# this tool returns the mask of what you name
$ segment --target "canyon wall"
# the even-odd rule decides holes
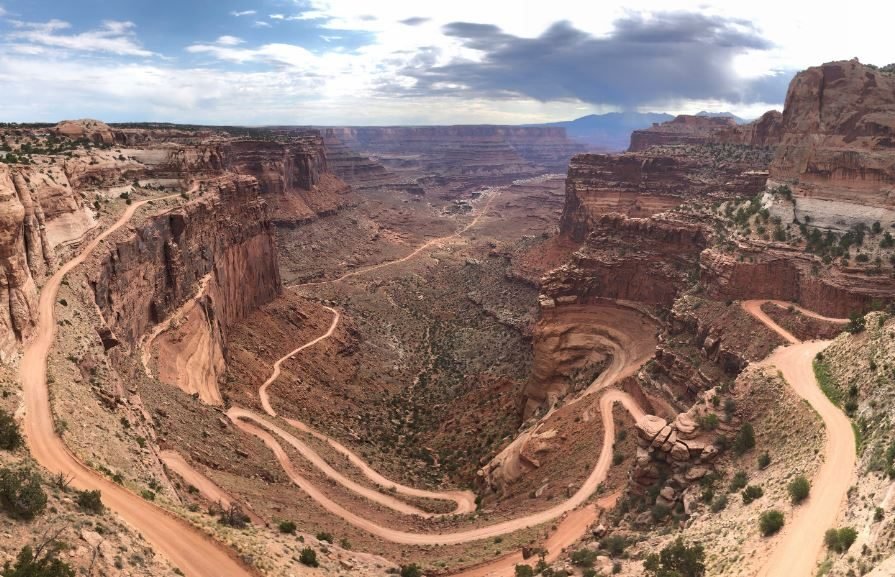
[[[700,255],[701,281],[708,296],[718,300],[753,299],[773,299],[796,302],[809,309],[826,316],[844,318],[853,313],[866,311],[878,304],[889,302],[893,298],[892,279],[886,274],[876,274],[865,268],[830,268],[822,266],[819,259],[798,249],[767,245],[754,245],[735,256],[711,248]]]
[[[179,208],[153,216],[126,238],[117,242],[111,251],[103,258],[90,282],[94,290],[96,302],[110,328],[121,341],[134,345],[154,325],[162,321],[195,293],[203,277],[211,275],[209,294],[214,295],[214,316],[225,328],[239,321],[258,306],[271,300],[281,291],[274,234],[257,182],[253,177],[233,175],[206,182],[206,193]]]
[[[767,152],[760,149],[739,149],[728,158],[724,149],[699,146],[685,150],[677,148],[655,149],[643,153],[607,154],[584,154],[575,156],[570,163],[566,183],[566,202],[561,221],[561,232],[578,241],[583,241],[598,218],[607,213],[619,213],[634,217],[645,217],[677,207],[688,199],[704,200],[752,196],[764,189],[767,176],[766,168],[770,158]]]
[[[852,60],[829,63],[800,72],[790,84],[782,119],[783,138],[770,169],[772,181],[788,184],[793,191],[798,215],[803,211],[827,228],[846,228],[858,222],[878,220],[887,225],[895,224],[895,76]]]
[[[586,241],[568,263],[548,273],[542,280],[542,293],[557,302],[585,302],[601,298],[618,299],[665,306],[670,306],[680,291],[696,280],[700,252],[708,246],[710,233],[702,225],[675,219],[671,217],[632,218],[617,214],[606,214],[593,221]]]
[[[700,145],[717,143],[739,144],[757,147],[774,147],[780,142],[782,135],[782,114],[776,111],[769,111],[751,123],[739,124],[731,117],[715,117],[692,115],[680,115],[669,121],[661,123],[654,123],[651,128],[632,131],[629,152],[640,152],[656,146]]]

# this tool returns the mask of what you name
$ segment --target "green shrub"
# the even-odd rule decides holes
[[[788,490],[792,503],[796,505],[800,504],[809,496],[810,490],[810,482],[803,476],[797,476],[788,484]]]
[[[278,526],[280,532],[287,534],[294,534],[297,528],[296,524],[292,521],[281,521]]]
[[[764,452],[758,457],[757,464],[759,469],[762,470],[766,469],[771,463],[771,458],[768,452]]]
[[[520,564],[515,566],[515,577],[534,577],[534,571],[531,566],[527,565]]]
[[[752,503],[754,501],[763,496],[763,491],[760,486],[753,485],[749,485],[744,489],[742,493],[742,497],[743,503],[747,505]]]
[[[40,475],[26,469],[12,470],[4,467],[0,472],[0,504],[6,514],[15,519],[30,520],[46,509],[47,496],[42,487]]]
[[[841,554],[847,552],[848,550],[855,541],[857,537],[857,531],[850,527],[844,527],[839,529],[829,529],[825,534],[825,543],[828,548],[833,551]]]
[[[733,447],[734,452],[738,455],[741,455],[755,447],[755,438],[753,426],[749,422],[745,422],[738,432],[734,440]]]
[[[608,552],[611,557],[620,557],[623,553],[628,544],[627,540],[624,536],[618,535],[610,535],[600,540],[599,545],[600,548]]]
[[[719,419],[715,413],[707,413],[699,417],[699,424],[704,430],[709,431],[714,431],[718,427],[719,423]]]
[[[729,492],[736,492],[742,489],[747,485],[748,479],[747,473],[744,471],[737,471],[734,475],[729,485]]]
[[[4,410],[0,409],[0,449],[7,450],[14,450],[21,446],[23,442],[23,438],[18,425],[12,416]]]
[[[57,558],[58,552],[62,548],[60,543],[50,542],[38,547],[36,554],[31,546],[27,545],[21,549],[17,556],[14,564],[7,562],[0,574],[4,577],[75,577],[75,571],[67,564]]]
[[[330,543],[331,545],[334,541],[333,535],[327,532],[318,532],[316,536],[316,538],[320,541],[324,541]]]
[[[76,499],[76,503],[81,510],[87,512],[94,514],[100,514],[103,512],[104,508],[101,498],[101,492],[98,490],[88,491],[79,492]]]
[[[728,499],[727,496],[722,494],[717,497],[712,503],[710,508],[713,513],[717,513],[725,509],[728,503]]]
[[[784,526],[784,518],[783,513],[777,510],[769,510],[762,513],[759,520],[759,527],[763,536],[769,536],[778,532]]]
[[[318,567],[319,563],[317,559],[316,553],[312,548],[306,547],[301,550],[299,557],[299,562],[307,566],[312,567]]]
[[[402,565],[400,569],[400,577],[422,577],[423,573],[421,568],[417,564],[413,563],[409,565]]]
[[[573,552],[570,557],[572,564],[578,567],[587,568],[593,567],[597,554],[596,552],[588,549],[580,549]]]
[[[645,574],[653,577],[705,577],[705,555],[702,545],[698,543],[689,547],[682,538],[678,537],[673,543],[667,546],[658,554],[649,554],[644,563]]]

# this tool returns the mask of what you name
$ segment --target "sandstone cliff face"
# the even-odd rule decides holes
[[[632,132],[629,152],[645,151],[652,146],[663,145],[704,144],[711,142],[716,134],[736,127],[736,121],[732,118],[689,115],[679,115],[672,120],[662,123],[655,123],[649,129],[636,130]]]
[[[570,298],[574,302],[585,302],[598,298],[619,299],[666,306],[670,306],[680,291],[695,281],[699,255],[708,244],[709,234],[702,225],[665,218],[629,218],[616,213],[600,216],[594,223],[586,242],[567,264],[549,273],[542,279],[542,293],[559,301]]]
[[[0,282],[0,360],[6,362],[16,351],[17,342],[29,335],[37,320],[37,293],[33,275],[45,272],[49,263],[46,258],[39,223],[26,185],[21,192],[14,182],[15,176],[7,165],[0,165],[0,264],[2,271]]]
[[[637,130],[632,133],[629,152],[644,151],[654,146],[698,145],[702,144],[721,143],[738,144],[756,147],[772,147],[778,145],[782,137],[783,116],[780,112],[771,110],[767,112],[753,122],[739,125],[731,118],[681,115],[668,122],[654,124],[651,128]]]
[[[193,296],[202,278],[211,275],[208,293],[213,302],[213,317],[225,329],[240,320],[257,307],[275,297],[281,290],[274,233],[254,178],[245,176],[228,176],[206,183],[206,193],[181,208],[152,217],[146,224],[118,243],[104,258],[91,282],[97,304],[110,328],[124,342],[133,345],[154,325],[162,321],[176,308]]]
[[[561,231],[575,240],[583,241],[596,221],[604,214],[619,213],[634,217],[646,217],[678,206],[688,199],[728,198],[732,196],[753,196],[764,188],[767,175],[765,170],[770,156],[761,150],[737,149],[737,156],[726,157],[723,150],[706,147],[654,149],[647,153],[603,154],[586,154],[574,156],[569,166],[566,184],[566,202],[561,221]]]
[[[329,172],[323,138],[318,131],[300,131],[281,141],[254,140],[250,139],[228,140],[194,146],[186,146],[172,151],[170,155],[171,170],[175,173],[190,175],[194,177],[213,176],[227,172],[251,176],[258,180],[260,195],[270,204],[270,213],[277,224],[291,224],[305,221],[334,212],[349,201],[350,188],[336,176]]]
[[[892,298],[892,279],[882,275],[868,275],[866,270],[822,267],[816,258],[797,249],[766,245],[756,245],[742,252],[742,258],[713,249],[706,250],[700,257],[701,281],[710,297],[721,300],[738,299],[773,299],[797,302],[803,306],[826,316],[844,318],[855,312],[868,310],[873,302],[886,302]]]
[[[790,84],[782,119],[782,141],[770,170],[772,180],[789,182],[799,202],[800,197],[829,202],[841,202],[895,210],[895,75],[884,73],[853,60],[828,63],[799,73]],[[895,221],[895,214],[890,214],[888,220]]]

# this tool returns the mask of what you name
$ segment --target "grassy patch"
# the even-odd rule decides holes
[[[815,358],[813,362],[813,368],[815,376],[822,391],[828,398],[831,402],[837,406],[842,406],[842,393],[837,384],[836,380],[826,363],[822,360]]]

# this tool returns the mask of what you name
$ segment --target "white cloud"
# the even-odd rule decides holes
[[[250,16],[257,14],[257,10],[244,10],[242,11],[231,11],[230,14],[235,17]]]
[[[272,25],[267,22],[263,21],[255,21],[253,25],[253,27],[258,28],[270,28],[271,26]]]
[[[137,42],[134,30],[135,23],[107,20],[98,29],[76,34],[61,34],[61,32],[70,29],[71,25],[64,21],[54,19],[44,23],[13,22],[18,31],[7,34],[8,38],[20,44],[59,48],[81,52],[105,52],[123,56],[149,57],[156,54],[145,49]]]
[[[5,16],[6,12],[5,8],[1,5],[0,6],[0,17],[1,17]]]
[[[218,37],[215,43],[224,46],[236,46],[245,42],[243,39],[234,36],[226,35]]]

